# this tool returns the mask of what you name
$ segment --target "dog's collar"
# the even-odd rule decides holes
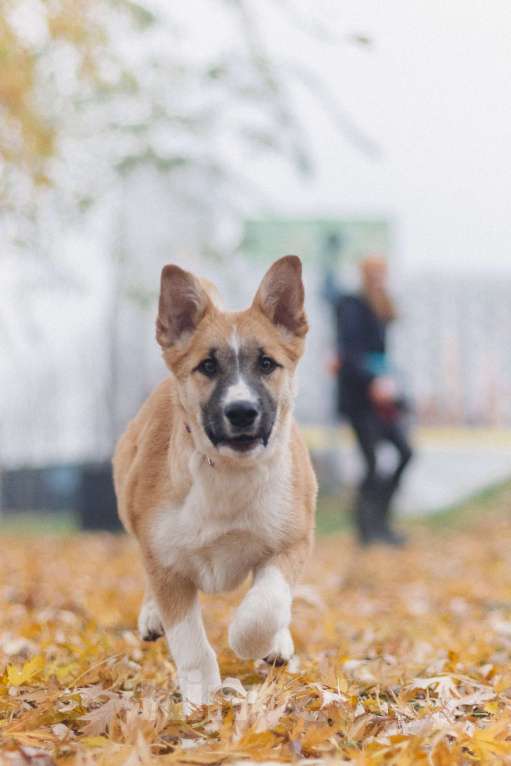
[[[207,462],[210,467],[215,467],[215,464],[211,457],[207,456],[208,455],[203,455],[203,457]],[[185,428],[187,432],[187,433],[192,434],[191,429],[189,425],[185,423]]]

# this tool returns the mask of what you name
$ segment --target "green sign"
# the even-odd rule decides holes
[[[304,260],[333,265],[342,257],[343,263],[356,260],[371,253],[388,255],[390,248],[390,227],[387,220],[354,219],[322,219],[312,220],[297,218],[295,219],[258,219],[248,220],[245,224],[243,241],[240,249],[248,257],[270,262],[285,254],[297,254]]]

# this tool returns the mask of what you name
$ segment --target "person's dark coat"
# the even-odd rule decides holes
[[[379,318],[366,299],[361,295],[346,295],[340,298],[337,308],[337,326],[338,350],[341,362],[338,385],[338,405],[339,413],[351,416],[373,408],[369,396],[369,388],[371,381],[376,377],[376,373],[367,362],[371,355],[384,355],[386,350],[386,323]]]

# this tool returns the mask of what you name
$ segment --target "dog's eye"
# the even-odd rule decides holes
[[[270,374],[276,368],[277,364],[273,359],[268,356],[262,356],[259,360],[259,366],[261,371],[266,375]]]
[[[211,378],[217,373],[218,369],[218,363],[214,358],[208,357],[201,362],[196,369],[200,372],[206,376]]]

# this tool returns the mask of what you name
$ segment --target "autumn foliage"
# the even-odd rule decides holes
[[[293,630],[298,653],[288,668],[270,668],[263,663],[240,662],[228,648],[226,627],[240,593],[204,599],[208,633],[218,651],[224,684],[215,704],[184,722],[174,672],[164,641],[143,645],[134,629],[142,586],[134,543],[123,537],[77,535],[69,537],[3,538],[0,568],[0,764],[43,766],[54,764],[100,764],[104,766],[183,763],[198,764],[228,763],[242,760],[288,762],[310,759],[359,764],[503,764],[511,761],[511,522],[501,515],[492,513],[466,530],[416,532],[409,550],[359,552],[345,535],[319,539],[314,558],[296,597]]]

